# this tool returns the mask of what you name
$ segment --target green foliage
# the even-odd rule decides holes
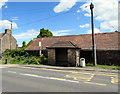
[[[34,64],[39,65],[40,63],[40,59],[37,57],[27,57],[21,56],[17,56],[13,58],[8,58],[8,63],[13,64]],[[4,64],[5,61],[5,58],[2,60]]]
[[[113,66],[103,65],[98,65],[95,67],[106,69],[111,69],[116,70],[120,70],[120,66],[115,66],[111,65]]]
[[[112,65],[111,66],[105,65],[100,65],[94,66],[93,64],[89,63],[85,65],[88,67],[93,67],[105,69],[106,69],[119,70],[120,70],[120,66],[116,66]]]
[[[51,31],[47,29],[42,28],[41,30],[40,28],[40,32],[38,36],[37,37],[37,38],[44,37],[52,37],[53,35]]]
[[[28,45],[26,45],[26,41],[23,41],[22,44],[22,48],[24,48]]]
[[[27,57],[28,55],[28,53],[22,49],[15,49],[11,50],[7,50],[3,53],[5,57],[6,56],[12,56],[10,57],[22,56]]]
[[[25,64],[33,64],[40,65],[41,61],[40,58],[33,56],[32,57],[28,57],[23,60],[22,63]]]
[[[93,64],[89,63],[87,64],[85,65],[87,66],[95,66]]]
[[[21,49],[17,49],[19,50],[6,50],[4,53],[4,58],[2,58],[2,63],[5,63],[6,58],[8,61],[8,63],[13,64],[36,64],[34,65],[46,64],[47,63],[47,59],[42,53],[42,55],[38,57],[34,56],[29,56],[29,54],[23,50]]]
[[[26,41],[23,41],[22,45],[21,50],[23,50],[27,47],[32,43],[33,43],[33,40],[31,40],[27,43],[29,44],[26,44]]]
[[[30,40],[26,46],[27,47],[34,42],[32,41],[34,40]]]
[[[41,64],[47,64],[47,59],[42,53],[40,56]]]

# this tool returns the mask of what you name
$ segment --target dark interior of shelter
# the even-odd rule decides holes
[[[63,66],[68,66],[68,53],[67,49],[55,49],[56,51],[55,50],[56,54],[56,64],[54,65]]]

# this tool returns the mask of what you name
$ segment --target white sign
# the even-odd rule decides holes
[[[39,47],[41,47],[41,42],[39,42]]]

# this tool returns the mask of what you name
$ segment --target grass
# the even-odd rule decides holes
[[[104,69],[105,69],[118,70],[120,70],[120,66],[118,66],[110,65],[112,66],[108,65],[99,65],[95,66],[92,64],[89,63],[85,65],[88,67],[94,67]]]
[[[105,69],[109,69],[116,70],[120,70],[120,66],[115,66],[111,65],[113,66],[103,65],[98,65],[94,67]]]

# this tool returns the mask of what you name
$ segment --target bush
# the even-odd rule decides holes
[[[28,53],[22,49],[16,49],[12,50],[7,50],[3,53],[5,57],[6,56],[12,56],[10,57],[22,56],[27,57],[28,55]]]
[[[33,56],[32,57],[28,57],[24,60],[23,64],[33,64],[40,65],[40,60],[41,62],[40,58]]]
[[[40,56],[41,64],[47,64],[47,59],[42,53]]]
[[[87,64],[85,65],[87,66],[95,66],[93,64],[89,63]]]
[[[21,56],[17,56],[13,58],[12,57],[10,58],[11,57],[7,58],[7,60],[8,62],[6,63],[15,64],[33,64],[40,65],[41,61],[40,58],[36,57],[27,57]],[[2,60],[4,64],[5,62],[5,60],[6,58],[3,58]]]
[[[5,61],[7,57],[8,63],[13,64],[34,64],[38,65],[43,64],[47,64],[47,59],[43,54],[38,57],[36,56],[29,56],[29,54],[23,50],[21,49],[18,49],[14,50],[6,50],[4,53],[4,57],[2,61],[5,62]]]

